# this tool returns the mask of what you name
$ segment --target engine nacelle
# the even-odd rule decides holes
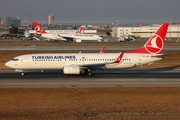
[[[75,39],[76,44],[77,43],[81,43],[82,40],[80,39]]]
[[[71,65],[69,66],[64,66],[63,71],[64,74],[80,74],[80,67],[75,65]]]

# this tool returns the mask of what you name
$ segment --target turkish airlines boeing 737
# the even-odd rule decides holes
[[[15,57],[11,60],[5,63],[5,65],[16,70],[17,71],[22,72],[23,76],[25,71],[36,70],[62,70],[64,74],[80,74],[82,70],[86,72],[84,73],[91,76],[91,70],[104,69],[121,69],[134,67],[154,62],[162,59],[163,57],[162,49],[163,49],[165,39],[168,27],[168,23],[163,23],[160,27],[141,48],[134,50],[131,51],[127,53],[122,52],[120,53],[105,53],[101,54],[97,53],[55,53],[33,54],[28,54],[22,55]]]
[[[85,41],[83,40],[88,41],[86,40],[91,41],[101,41],[102,39],[102,37],[98,35],[90,34],[83,34],[81,33],[82,29],[82,27],[79,28],[79,29],[76,33],[72,34],[72,33],[67,34],[61,33],[56,33],[52,34],[48,33],[39,26],[38,23],[34,22],[33,23],[34,28],[36,32],[36,33],[42,35],[40,36],[47,39],[58,40],[67,41],[82,42],[82,40]],[[82,34],[79,34],[80,33]]]

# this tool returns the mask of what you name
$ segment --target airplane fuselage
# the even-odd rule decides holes
[[[102,37],[98,36],[100,35],[86,34],[61,34],[60,36],[64,37],[65,38],[71,38],[85,40],[102,40]]]
[[[98,40],[96,41],[102,40],[102,37],[98,36],[100,35],[86,34],[59,34],[61,35],[55,34],[41,34],[41,37],[48,39],[56,40],[69,41],[76,41],[76,39],[83,40],[95,40],[93,41]]]
[[[19,70],[61,70],[66,66],[71,66],[76,65],[74,66],[79,66],[81,69],[86,68],[86,65],[92,69],[118,69],[129,68],[138,66],[154,62],[162,59],[163,58],[157,57],[151,57],[154,55],[150,54],[141,54],[125,53],[120,63],[113,63],[113,61],[115,61],[119,55],[119,53],[105,53],[101,54],[97,53],[85,53],[87,54],[81,53],[73,53],[65,54],[61,53],[53,54],[48,53],[50,54],[32,54],[22,55],[14,58],[6,63],[6,66],[8,66],[14,69]],[[92,64],[92,68],[91,66]]]

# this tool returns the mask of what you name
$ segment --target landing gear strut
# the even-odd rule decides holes
[[[85,69],[85,74],[89,76],[91,76],[92,75],[91,70],[92,69],[87,69],[86,71]]]

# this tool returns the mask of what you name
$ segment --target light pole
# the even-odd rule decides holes
[[[6,33],[6,19],[5,22],[5,27],[4,25],[5,29],[5,35]]]
[[[178,43],[179,41],[179,28],[180,22],[178,22]]]

